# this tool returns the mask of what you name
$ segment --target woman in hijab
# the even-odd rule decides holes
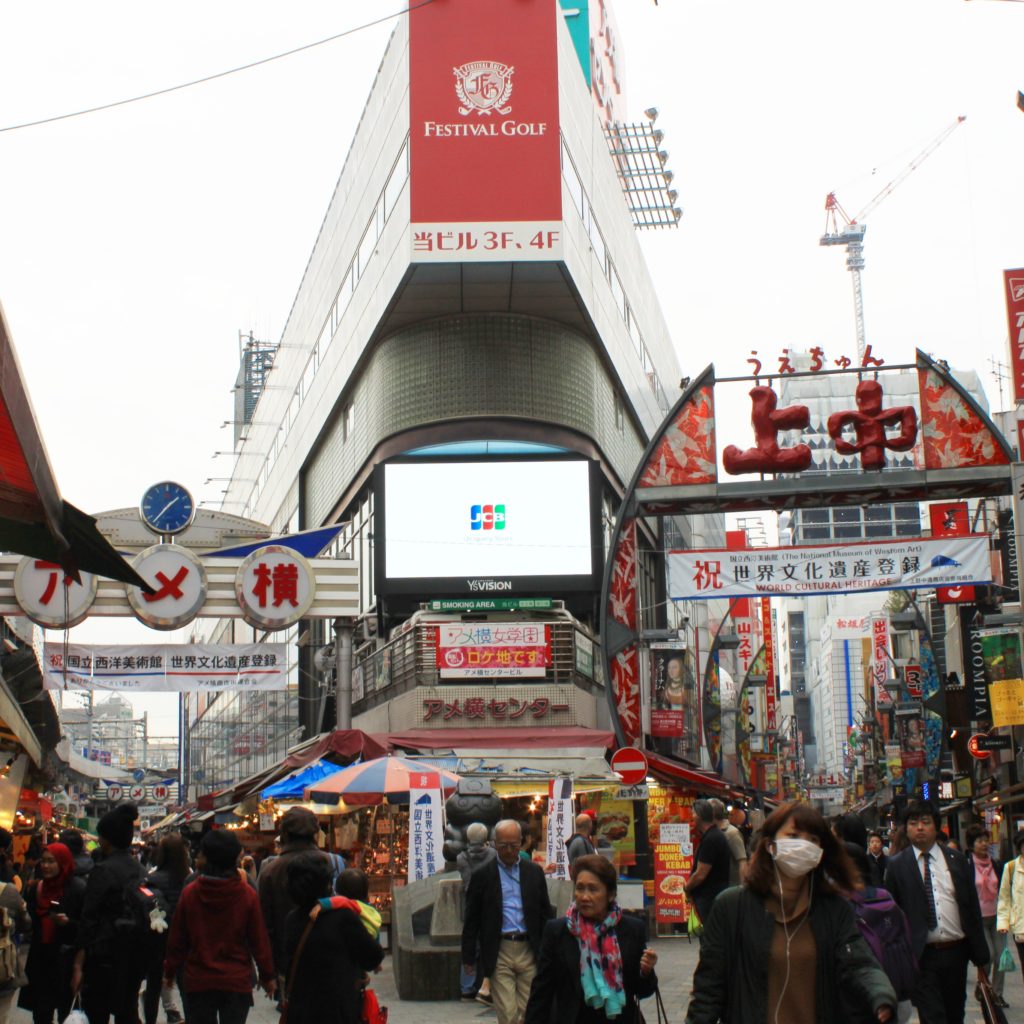
[[[85,881],[75,875],[75,859],[69,848],[60,843],[52,843],[44,849],[38,865],[39,880],[32,882],[26,891],[26,902],[32,922],[32,935],[26,967],[28,985],[20,990],[19,1007],[31,1010],[34,1024],[52,1024],[56,1012],[58,1022],[64,1020],[70,1012],[72,1002],[71,973],[77,927],[84,902]]]
[[[571,868],[574,882],[574,900],[565,917],[546,923],[538,966],[525,1014],[525,1024],[602,1024],[615,1019],[630,1024],[638,1017],[638,1000],[653,995],[658,983],[653,969],[658,956],[648,946],[645,922],[622,914],[616,899],[617,874],[612,864],[598,853],[579,856]]]

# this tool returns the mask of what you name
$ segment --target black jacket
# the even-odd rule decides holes
[[[129,851],[115,849],[92,869],[86,880],[84,903],[76,943],[77,948],[86,948],[88,957],[108,961],[113,960],[118,953],[115,921],[122,916],[124,905],[124,891],[128,882],[141,879],[143,875],[142,867]]]
[[[497,857],[473,872],[465,898],[465,912],[462,939],[462,957],[464,965],[476,962],[476,947],[479,940],[481,955],[481,976],[490,977],[496,965],[502,930],[502,892],[498,866]],[[534,956],[539,956],[544,925],[555,915],[549,898],[544,871],[536,864],[519,859],[520,885],[526,929]]]
[[[911,929],[911,939],[914,953],[919,959],[924,951],[928,931],[925,889],[917,858],[920,853],[913,845],[890,858],[885,886],[906,915]],[[972,871],[963,854],[936,843],[934,849],[944,856],[953,880],[962,929],[968,942],[970,959],[977,967],[988,964],[990,957],[983,927],[979,902]]]
[[[38,882],[31,883],[25,894],[25,903],[32,922],[32,932],[25,970],[29,983],[19,991],[18,1005],[25,1009],[33,1009],[39,989],[67,988],[68,993],[66,1002],[70,1002],[70,979],[73,951],[84,903],[86,884],[84,879],[74,876],[67,879],[59,911],[68,917],[68,924],[57,928],[54,943],[43,944],[43,930],[37,905]]]
[[[162,894],[167,905],[166,917],[169,924],[172,919],[183,889],[191,881],[196,877],[190,872],[183,880],[179,881],[172,877],[169,871],[163,868],[157,868],[150,872],[146,879],[147,883]]]
[[[727,889],[716,898],[705,924],[704,941],[694,979],[694,991],[689,1006],[685,1024],[764,1024],[772,1019],[766,1007],[771,944],[776,926],[775,918],[766,908],[763,898],[744,886]],[[820,1024],[839,1024],[850,1020],[845,1007],[861,1007],[874,1013],[884,1005],[896,1010],[897,996],[860,932],[849,903],[837,894],[814,894],[808,916],[817,947],[817,1019]]]
[[[876,857],[868,852],[867,857],[871,876],[870,880],[872,885],[879,888],[884,888],[885,875],[890,857],[883,853]]]
[[[285,927],[285,962],[277,966],[288,980],[288,1024],[359,1024],[361,1017],[361,996],[364,974],[378,966],[384,957],[381,947],[367,932],[358,916],[351,910],[339,909],[319,913],[292,973],[292,963],[304,930],[309,922],[308,912],[296,909],[289,914]]]
[[[991,856],[991,860],[997,882],[1001,884],[1003,870],[1006,863]],[[975,869],[975,859],[972,852],[967,852],[966,858],[970,867],[972,880],[975,884],[975,888],[977,888]],[[980,907],[980,896],[979,898],[979,909]]]
[[[568,930],[568,921],[565,917],[546,923],[539,961],[525,1014],[524,1024],[573,1024],[584,1005],[581,979],[580,948],[578,941]],[[657,986],[657,978],[654,972],[645,977],[640,975],[640,960],[647,941],[647,927],[641,920],[625,915],[616,928],[623,967],[623,985],[627,998],[623,1012],[617,1020],[628,1023],[634,1021],[636,1000],[652,996]]]

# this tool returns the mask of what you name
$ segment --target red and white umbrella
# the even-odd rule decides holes
[[[460,777],[449,771],[403,757],[390,755],[349,766],[319,781],[304,791],[305,800],[323,804],[335,804],[341,801],[348,805],[368,805],[384,803],[400,804],[409,803],[410,775],[428,772],[439,776],[441,790],[447,795],[457,788]]]

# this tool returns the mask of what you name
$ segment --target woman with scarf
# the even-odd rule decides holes
[[[78,923],[84,903],[85,880],[75,876],[75,859],[69,848],[60,842],[46,846],[38,863],[40,879],[27,886],[26,903],[32,922],[32,932],[26,968],[28,983],[19,993],[19,1007],[31,1010],[34,1024],[52,1024],[56,1012],[58,1022],[64,1021],[70,1011],[72,1001],[71,974]]]
[[[565,917],[549,922],[545,927],[539,961],[525,1015],[525,1024],[604,1024],[610,1020],[633,1024],[636,1017],[638,1000],[651,996],[658,986],[654,968],[658,956],[646,945],[646,926],[640,919],[624,916],[617,903],[617,874],[612,864],[602,855],[589,854],[578,857],[572,867],[575,897]]]
[[[998,900],[1003,864],[990,855],[990,832],[983,825],[975,824],[966,829],[965,848],[972,875],[978,894],[984,931],[990,954],[990,978],[996,1002],[1004,1008],[1009,1005],[1003,996],[1005,973],[994,969],[1002,952],[1003,940],[999,939],[996,928]],[[975,998],[981,1001],[980,978],[975,990]]]

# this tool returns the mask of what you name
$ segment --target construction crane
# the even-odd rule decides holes
[[[845,245],[847,250],[846,266],[852,275],[858,356],[858,361],[862,363],[866,349],[861,272],[864,268],[863,242],[866,226],[862,220],[883,201],[966,120],[966,116],[960,116],[941,132],[854,217],[849,217],[839,202],[835,192],[830,192],[825,200],[826,218],[825,234],[820,238],[820,246]]]

